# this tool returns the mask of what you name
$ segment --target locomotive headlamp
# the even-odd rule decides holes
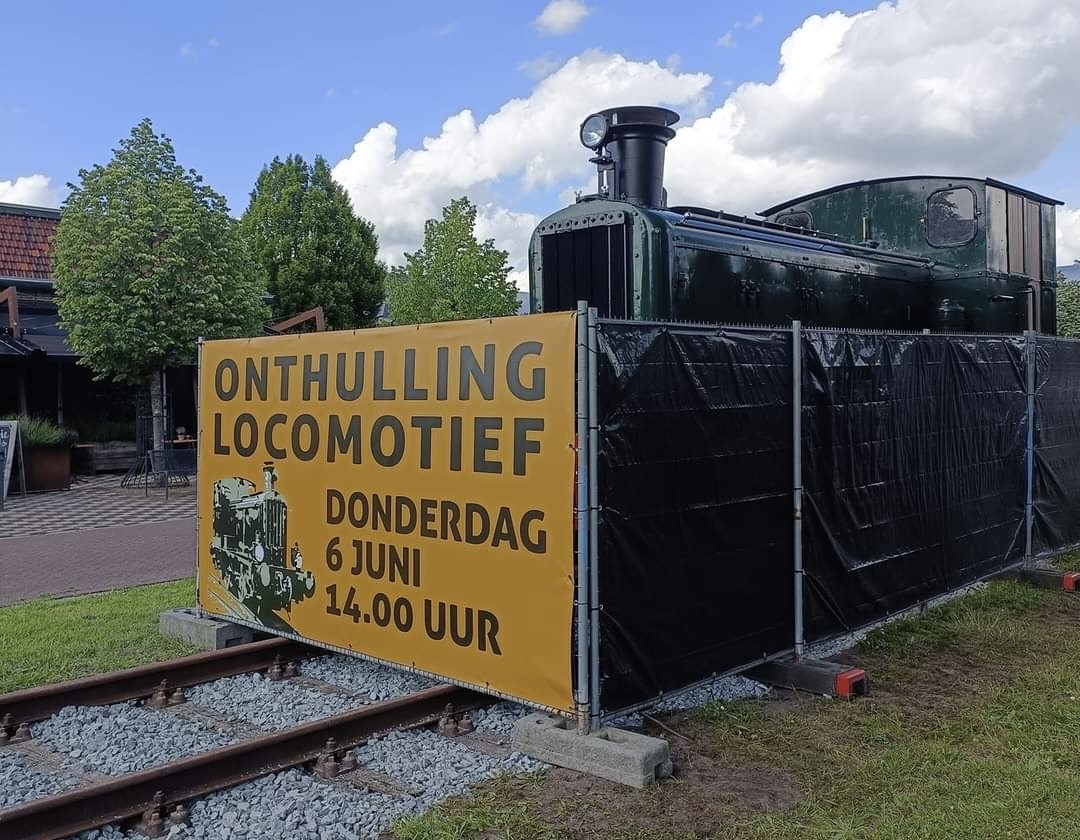
[[[594,150],[598,149],[604,142],[608,135],[609,125],[607,118],[602,114],[593,114],[585,119],[580,128],[580,140],[585,147]]]

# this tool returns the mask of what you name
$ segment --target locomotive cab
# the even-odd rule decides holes
[[[772,222],[800,225],[839,236],[844,240],[921,256],[930,260],[931,330],[1013,332],[1029,329],[1056,334],[1056,286],[1055,209],[1061,202],[994,179],[929,176],[909,176],[848,183],[790,200],[762,212]]]

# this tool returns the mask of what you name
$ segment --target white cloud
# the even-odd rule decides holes
[[[432,36],[436,38],[445,38],[456,33],[459,28],[459,24],[455,21],[450,21],[440,26],[432,31]]]
[[[536,83],[527,96],[510,100],[487,117],[465,110],[446,119],[439,131],[414,148],[398,149],[396,127],[385,122],[371,128],[334,168],[334,176],[346,187],[358,212],[376,223],[384,256],[395,262],[420,242],[425,219],[435,217],[450,198],[466,194],[478,203],[482,228],[509,251],[516,271],[523,270],[533,216],[501,197],[543,188],[554,211],[580,187],[593,190],[593,175],[575,135],[582,118],[592,111],[629,101],[671,105],[685,117],[669,149],[666,183],[672,203],[697,204],[749,214],[777,201],[847,180],[921,172],[995,177],[1018,182],[1046,157],[1080,118],[1080,66],[1075,45],[1080,42],[1080,9],[1050,0],[1030,0],[1019,10],[1011,0],[907,0],[855,15],[809,16],[780,46],[778,75],[769,83],[745,83],[728,92],[708,75],[593,50],[575,57]],[[1080,257],[1080,220],[1059,209],[1060,259]]]
[[[327,98],[332,98],[336,97],[336,89],[333,87],[328,87],[323,95]]]
[[[851,16],[838,13],[807,18],[780,46],[780,70],[774,82],[740,84],[713,113],[683,127],[670,147],[667,183],[672,200],[747,212],[806,191],[853,179],[925,172],[1018,178],[1035,167],[1080,118],[1080,65],[1075,44],[1080,43],[1080,8],[1067,8],[1053,0],[1031,0],[1020,8],[1010,0],[911,0]]]
[[[481,241],[492,238],[496,247],[509,253],[513,268],[510,277],[520,289],[528,289],[528,279],[527,264],[523,258],[524,249],[523,242],[527,244],[535,227],[541,219],[536,214],[510,211],[491,203],[486,203],[478,207],[476,230],[476,236]]]
[[[47,176],[40,174],[35,174],[28,176],[21,176],[11,180],[0,180],[0,203],[7,203],[47,207],[56,207],[60,205],[58,191],[51,186],[51,179]]]
[[[446,119],[437,136],[425,138],[419,148],[398,150],[396,126],[384,122],[368,130],[349,155],[334,166],[332,175],[347,189],[356,211],[375,223],[380,239],[380,253],[392,262],[400,262],[402,252],[414,248],[421,239],[425,219],[436,217],[450,198],[467,194],[485,210],[480,216],[488,235],[506,243],[516,269],[523,269],[532,216],[490,207],[492,186],[504,179],[513,179],[521,190],[558,187],[569,177],[581,179],[588,174],[585,154],[577,141],[577,128],[585,114],[630,99],[665,103],[691,110],[700,109],[710,77],[704,74],[676,73],[654,62],[632,62],[619,55],[591,51],[571,59],[535,86],[528,98],[512,99],[481,121],[468,109]]]
[[[733,33],[730,29],[717,39],[716,46],[723,48],[730,48],[736,46],[736,44]]]
[[[577,29],[584,19],[591,11],[582,0],[552,0],[544,8],[539,16],[534,20],[534,24],[542,34],[553,35],[561,35],[570,33]]]
[[[185,42],[179,46],[179,55],[183,58],[189,58],[193,57],[195,53],[193,45],[189,42]]]
[[[518,69],[531,79],[537,80],[541,79],[555,71],[560,65],[560,61],[550,54],[545,54],[535,58],[524,61],[518,65]]]
[[[1058,207],[1056,213],[1057,248],[1056,253],[1058,266],[1064,266],[1070,265],[1076,260],[1080,260],[1080,208]]]
[[[215,37],[210,37],[207,42],[207,46],[211,48],[216,48],[220,46],[219,40]]]
[[[761,25],[764,21],[764,16],[760,13],[753,16],[745,25],[746,30],[753,29]]]

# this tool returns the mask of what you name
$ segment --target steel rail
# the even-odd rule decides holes
[[[321,650],[288,639],[274,638],[119,671],[92,676],[68,682],[41,686],[0,695],[0,725],[15,726],[42,720],[71,705],[103,705],[151,696],[165,679],[170,689],[182,688],[220,678],[270,668],[278,660],[284,662],[325,653]]]
[[[136,817],[156,808],[160,818],[168,807],[317,759],[328,752],[328,739],[334,738],[336,751],[352,748],[383,731],[419,725],[438,718],[449,703],[459,712],[491,702],[488,696],[455,686],[443,685],[183,759],[0,811],[0,840],[54,840]]]

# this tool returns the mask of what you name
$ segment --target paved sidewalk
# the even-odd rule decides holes
[[[70,491],[9,497],[0,516],[0,605],[47,595],[59,596],[95,592],[119,587],[184,578],[193,575],[195,560],[196,499],[194,486],[171,489],[167,500],[163,489],[152,488],[147,496],[142,489],[121,489],[119,474],[77,480]]]
[[[0,605],[47,595],[67,595],[94,592],[140,584],[180,579],[194,575],[196,541],[194,517],[160,523],[122,527],[106,527],[76,532],[0,539]]]

